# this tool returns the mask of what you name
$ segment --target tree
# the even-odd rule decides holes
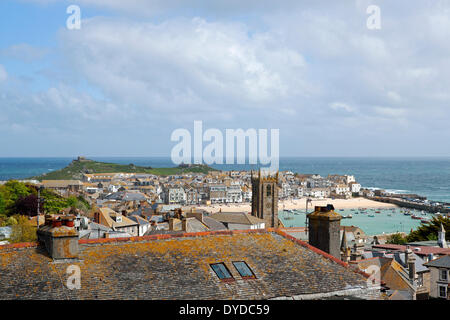
[[[22,215],[14,216],[18,223],[12,226],[12,231],[10,239],[10,242],[14,243],[27,242],[32,242],[37,241],[36,229],[31,223],[27,217]]]
[[[37,214],[37,209],[38,199],[37,195],[33,194],[21,198],[16,201],[15,206],[15,212],[18,214],[29,216],[36,216]]]
[[[3,215],[5,213],[6,207],[6,203],[4,198],[2,194],[0,192],[0,215]]]
[[[388,236],[387,240],[386,241],[387,244],[398,244],[402,245],[407,243],[406,239],[407,238],[402,235],[402,234],[398,233]]]
[[[14,214],[15,204],[18,199],[25,197],[32,193],[30,189],[24,184],[14,180],[10,180],[2,186],[0,188],[0,194],[4,202],[4,213],[9,216]]]
[[[407,237],[408,242],[420,241],[435,240],[437,239],[437,235],[441,227],[441,222],[445,230],[449,232],[446,232],[446,240],[450,241],[450,218],[447,218],[443,216],[435,216],[429,222],[423,223],[415,230],[411,232]]]

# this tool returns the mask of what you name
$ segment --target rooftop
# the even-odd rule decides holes
[[[54,263],[36,243],[0,246],[0,273],[9,275],[0,282],[0,299],[197,299],[265,299],[285,297],[292,297],[300,299],[305,296],[314,297],[318,294],[333,294],[333,292],[367,294],[367,274],[354,271],[345,263],[278,230],[269,230],[223,231],[110,239],[80,240],[80,253],[78,262],[64,263]],[[81,272],[81,288],[77,290],[69,290],[65,285],[67,277],[66,268],[70,265],[79,265]],[[212,263],[224,263],[233,277],[232,281],[224,281],[219,279],[211,267]],[[233,265],[234,261],[245,261],[255,275],[255,279],[244,279]]]
[[[435,259],[425,264],[428,267],[437,267],[446,268],[450,268],[450,257],[448,254],[437,259]]]

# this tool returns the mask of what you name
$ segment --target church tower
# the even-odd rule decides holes
[[[444,248],[448,248],[448,246],[446,242],[446,232],[444,228],[442,223],[441,222],[440,231],[438,233],[438,243],[439,247]]]
[[[264,220],[266,228],[270,227],[275,228],[279,228],[278,211],[278,172],[273,176],[269,175],[263,176],[261,174],[261,170],[259,170],[258,177],[253,177],[253,171],[251,172],[252,192],[252,208],[251,215]]]

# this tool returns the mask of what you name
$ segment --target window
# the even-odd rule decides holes
[[[267,194],[265,195],[270,196],[271,196],[271,185],[269,185],[271,184],[267,185],[266,190],[267,190]]]
[[[448,289],[444,286],[439,286],[439,297],[443,298],[447,298],[447,290],[445,289]]]
[[[418,278],[417,283],[418,287],[423,287],[423,275],[421,272],[419,275],[418,273]]]
[[[217,264],[212,264],[210,265],[213,270],[219,278],[219,279],[224,280],[229,280],[233,279],[232,275],[231,274],[227,268],[223,263],[215,263]]]
[[[440,280],[442,280],[446,281],[447,279],[447,271],[445,268],[444,270],[440,270]]]
[[[256,278],[254,274],[247,264],[243,261],[236,261],[238,262],[233,262],[233,264],[239,273],[243,278]]]

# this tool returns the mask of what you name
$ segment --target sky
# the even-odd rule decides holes
[[[173,131],[181,127],[192,132],[194,120],[202,120],[204,129],[217,128],[225,133],[225,129],[279,129],[279,156],[394,156],[450,156],[450,1],[377,1],[219,0],[212,1],[158,0],[77,0],[1,0],[0,5],[0,157],[133,156],[168,156],[176,143],[170,140]],[[81,14],[81,29],[67,29],[67,8],[73,4],[79,5]],[[367,10],[372,4],[380,8],[380,29],[367,28],[367,20],[372,16]]]

